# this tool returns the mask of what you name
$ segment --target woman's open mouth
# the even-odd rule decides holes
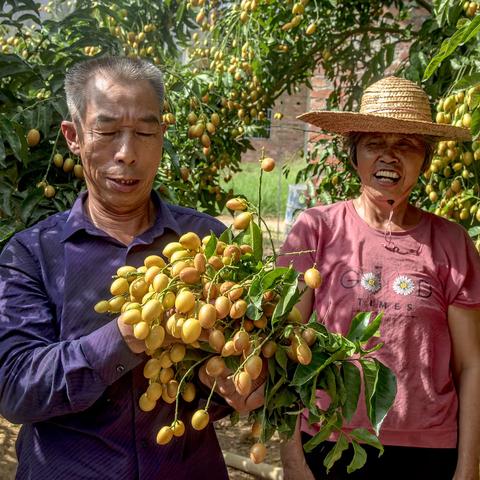
[[[401,177],[400,176],[397,172],[390,170],[378,170],[374,175],[377,181],[381,183],[391,185],[395,184],[399,181]]]

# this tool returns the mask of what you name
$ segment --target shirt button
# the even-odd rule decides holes
[[[147,440],[143,439],[142,439],[140,443],[142,448],[145,448],[143,449],[147,448],[148,444]]]
[[[116,371],[119,373],[123,373],[125,370],[125,366],[121,364],[120,364],[116,366]]]

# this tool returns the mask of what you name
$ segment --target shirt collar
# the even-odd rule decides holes
[[[63,243],[77,232],[82,230],[93,235],[102,236],[106,233],[94,226],[84,211],[84,203],[89,192],[85,191],[79,194],[70,211],[63,229],[61,240]],[[148,243],[158,236],[162,235],[166,228],[173,230],[177,235],[181,235],[181,228],[166,203],[162,201],[159,195],[156,191],[152,190],[151,197],[156,210],[156,219],[154,224],[137,238],[142,240],[140,243]]]

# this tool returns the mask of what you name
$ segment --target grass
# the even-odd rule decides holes
[[[284,218],[288,193],[288,185],[294,183],[297,172],[305,166],[305,161],[298,160],[293,163],[289,164],[290,170],[289,176],[286,178],[282,171],[282,166],[277,164],[274,170],[271,172],[263,174],[262,185],[262,205],[261,203],[262,216],[269,217],[277,217]],[[242,163],[242,171],[234,174],[232,180],[224,185],[225,189],[233,188],[235,194],[244,196],[253,203],[258,204],[258,193],[260,173],[260,166],[256,163]]]

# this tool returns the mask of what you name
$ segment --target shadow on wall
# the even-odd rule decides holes
[[[15,444],[18,432],[20,427],[9,423],[4,418],[0,417],[0,480],[12,480],[15,478],[15,474],[17,463],[15,452]]]

